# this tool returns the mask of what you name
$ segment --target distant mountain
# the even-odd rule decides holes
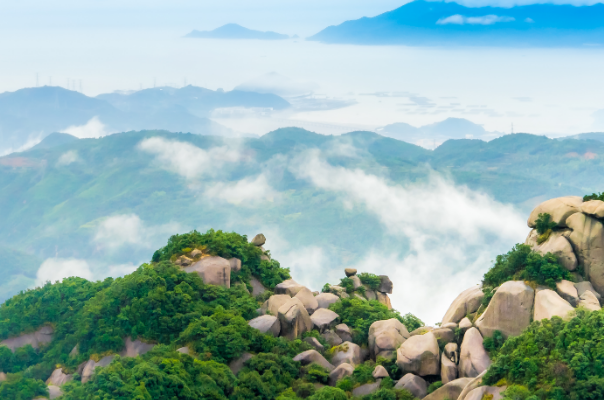
[[[604,4],[578,7],[569,5],[539,4],[509,8],[487,7],[470,8],[451,2],[432,2],[416,0],[397,9],[371,18],[366,17],[326,28],[308,39],[328,43],[343,43],[373,45],[379,44],[430,45],[446,45],[533,46],[576,46],[587,45],[591,46],[604,44]]]
[[[59,87],[44,86],[36,88],[28,88],[0,94],[0,155],[22,150],[37,143],[52,132],[65,132],[74,127],[82,127],[76,136],[89,137],[123,131],[147,129],[164,129],[174,131],[225,136],[234,136],[238,134],[223,126],[208,119],[210,112],[216,108],[233,107],[283,109],[291,105],[278,95],[240,91],[224,92],[189,86],[180,89],[165,87],[142,90],[127,95],[118,93],[100,95],[95,98]],[[98,129],[93,133],[87,133],[85,127],[91,121],[97,121]]]
[[[488,132],[482,126],[465,119],[457,118],[449,118],[442,121],[420,127],[416,127],[406,123],[396,123],[385,126],[376,130],[379,134],[399,140],[429,148],[434,148],[446,141],[450,139],[478,139],[489,140],[502,135],[502,133],[496,132]]]
[[[588,133],[583,133],[575,135],[557,138],[561,140],[568,139],[591,140],[598,140],[596,141],[604,142],[604,132],[592,132]]]
[[[278,40],[289,39],[288,35],[278,33],[269,31],[266,32],[253,30],[240,26],[241,25],[231,23],[222,26],[211,31],[202,31],[194,30],[185,36],[188,38],[202,38],[225,39],[247,39],[270,40]]]

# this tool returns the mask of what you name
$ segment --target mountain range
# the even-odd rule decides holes
[[[263,32],[263,31],[252,30],[239,25],[237,24],[231,23],[222,26],[211,31],[202,31],[194,30],[186,35],[187,38],[200,38],[223,39],[246,39],[269,40],[279,40],[288,39],[290,36],[270,31]]]
[[[338,43],[372,45],[469,45],[492,46],[534,46],[549,47],[572,46],[599,46],[604,44],[604,5],[599,3],[589,6],[581,6],[546,4],[538,4],[506,8],[494,7],[468,7],[452,2],[415,0],[396,9],[374,17],[348,21],[336,26],[331,26],[306,39],[328,43]]]

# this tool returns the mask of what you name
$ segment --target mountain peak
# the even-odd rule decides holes
[[[230,23],[222,26],[211,31],[202,31],[194,30],[185,36],[188,38],[201,38],[224,39],[246,39],[269,40],[279,40],[288,39],[290,36],[270,31],[258,31],[249,29],[234,23]]]

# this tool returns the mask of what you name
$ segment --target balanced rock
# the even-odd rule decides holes
[[[410,372],[420,376],[435,375],[439,375],[440,361],[440,353],[438,343],[435,336],[430,332],[425,334],[413,336],[406,340],[397,350],[397,359],[396,363],[403,373]]]
[[[590,281],[598,293],[604,292],[604,230],[602,222],[599,221],[582,213],[577,213],[568,218],[567,223],[572,232],[569,237],[578,259],[580,265],[582,265],[585,277]]]
[[[392,294],[393,286],[393,284],[389,277],[385,275],[381,275],[379,276],[380,280],[380,284],[378,290],[379,292],[383,293]]]
[[[288,280],[284,281],[275,286],[274,293],[277,294],[286,294],[292,297],[296,296],[301,290],[306,287],[298,283],[292,279]]]
[[[281,326],[279,321],[277,317],[273,315],[263,315],[249,321],[248,323],[252,328],[256,329],[265,334],[270,334],[275,337],[279,336],[281,330]]]
[[[349,277],[355,276],[357,273],[357,269],[351,268],[346,268],[345,271],[346,276]]]
[[[382,357],[390,359],[394,358],[397,350],[404,341],[408,339],[410,335],[405,326],[396,318],[374,322],[370,327],[368,335],[368,341],[371,358],[375,360],[379,357]]]
[[[487,370],[491,363],[489,356],[483,346],[483,338],[477,328],[470,328],[465,334],[461,346],[459,361],[459,377],[465,377],[472,378],[476,377],[486,370]]]
[[[314,325],[321,333],[328,329],[332,328],[336,325],[339,318],[338,314],[328,309],[320,308],[309,317]]]
[[[337,366],[343,363],[347,363],[355,367],[361,363],[361,353],[360,348],[357,344],[347,341],[333,349],[332,365]]]
[[[329,308],[330,305],[340,300],[340,298],[336,295],[332,293],[322,293],[316,296],[315,297],[315,298],[318,304],[318,308]]]
[[[389,375],[386,369],[386,368],[381,365],[377,365],[374,370],[372,374],[373,378],[375,379],[379,379],[389,377]]]
[[[581,203],[580,211],[586,214],[595,218],[602,219],[604,218],[604,202],[600,200],[592,200]]]
[[[398,381],[394,387],[394,389],[399,390],[404,389],[410,392],[414,396],[420,399],[424,398],[427,394],[427,390],[428,386],[425,380],[418,376],[411,373],[407,373]]]
[[[36,331],[32,333],[23,334],[19,336],[6,339],[0,342],[0,346],[4,345],[9,348],[14,353],[16,349],[27,345],[31,345],[34,349],[38,349],[42,345],[49,343],[52,341],[54,331],[52,327],[47,325],[42,327]]]
[[[66,383],[71,381],[72,379],[73,381],[73,375],[64,373],[62,368],[56,368],[46,382],[47,385],[53,385],[57,387],[59,387]]]
[[[300,337],[304,333],[312,330],[312,322],[304,306],[300,300],[296,298],[292,298],[281,306],[278,311],[278,317],[281,327],[281,336],[282,336],[290,340]]]
[[[210,285],[222,286],[230,289],[231,263],[226,259],[216,256],[212,256],[210,257],[205,257],[189,266],[184,268],[184,272],[196,272],[202,279],[205,284]]]
[[[313,363],[317,364],[329,371],[332,371],[336,368],[324,358],[320,353],[315,350],[308,350],[299,354],[293,358],[293,361],[298,361],[304,366]]]
[[[539,214],[546,213],[550,215],[550,221],[554,222],[557,226],[562,228],[567,227],[567,219],[575,213],[579,213],[583,202],[582,198],[578,196],[568,196],[564,197],[561,197],[548,200],[538,205],[531,213],[527,223],[530,228],[535,228]]]
[[[347,376],[352,376],[354,371],[354,367],[347,363],[342,363],[331,371],[329,375],[329,382],[331,386],[335,386],[337,382]]]
[[[273,295],[267,300],[265,302],[261,308],[262,312],[266,314],[266,313],[270,313],[272,315],[277,316],[279,308],[286,303],[292,298],[288,295],[282,294],[284,295]]]
[[[577,269],[578,261],[571,244],[567,238],[571,231],[567,229],[562,231],[552,232],[545,242],[539,244],[538,241],[539,234],[534,228],[530,233],[525,243],[537,252],[543,255],[550,253],[556,256],[561,265],[571,272]]]
[[[309,344],[317,350],[317,351],[322,352],[324,351],[324,346],[314,337],[306,337],[303,341]]]
[[[601,309],[600,304],[596,296],[591,291],[587,290],[581,295],[579,303],[578,304],[579,307],[582,307],[590,311],[597,311]]]
[[[424,400],[446,400],[457,399],[463,390],[466,385],[473,379],[469,378],[459,378],[448,383],[444,385],[430,394],[425,397],[424,396]]]
[[[266,239],[264,235],[261,232],[254,237],[250,243],[256,246],[262,246],[266,243]]]
[[[480,286],[474,286],[462,292],[452,303],[442,320],[441,324],[444,324],[452,322],[458,323],[466,316],[477,311],[481,304],[484,294]]]
[[[294,296],[301,300],[309,314],[313,314],[319,307],[318,302],[312,292],[308,288],[304,287]]]
[[[522,281],[509,281],[502,284],[496,292],[485,311],[475,323],[483,336],[491,337],[495,331],[500,330],[504,337],[517,336],[530,325],[535,294],[533,289]]]
[[[556,290],[559,295],[568,302],[574,307],[578,304],[579,300],[579,295],[574,283],[570,281],[566,280],[562,280],[556,284]]]
[[[443,353],[441,359],[441,368],[440,372],[441,378],[442,383],[445,384],[458,378],[458,370],[457,365],[453,362]]]
[[[570,304],[551,289],[538,289],[535,297],[534,314],[534,321],[540,321],[543,319],[550,319],[555,316],[557,316],[563,319],[571,319],[575,312],[575,310]]]
[[[345,324],[340,324],[335,327],[335,332],[344,342],[351,341],[352,341],[352,335],[349,327]]]

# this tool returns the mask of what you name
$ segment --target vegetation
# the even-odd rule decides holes
[[[590,195],[586,195],[582,198],[584,202],[592,200],[597,200],[604,201],[604,192],[599,192],[601,193],[593,193]]]
[[[376,291],[379,287],[381,282],[381,279],[377,275],[369,273],[360,273],[358,275],[362,283],[366,285],[372,290]]]
[[[495,356],[494,361],[482,381],[488,385],[503,383],[509,385],[505,398],[517,400],[594,400],[604,398],[604,311],[592,312],[578,310],[576,317],[566,322],[556,316],[550,320],[535,321],[520,336],[508,338]]]

